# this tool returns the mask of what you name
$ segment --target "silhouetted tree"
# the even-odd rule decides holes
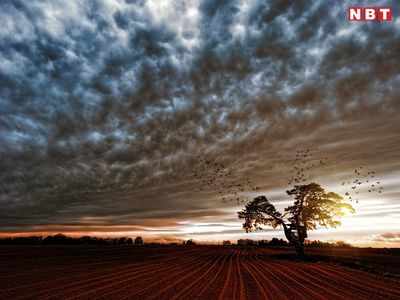
[[[125,245],[127,240],[127,238],[126,237],[122,237],[118,239],[118,244],[121,245]]]
[[[253,246],[257,244],[257,242],[253,240],[249,239],[240,239],[237,241],[237,245],[240,246]]]
[[[59,233],[57,234],[52,236],[48,236],[44,239],[43,240],[43,244],[64,245],[74,244],[74,239],[70,237],[65,236],[64,234]]]
[[[274,236],[274,239],[273,237],[269,243],[269,246],[278,246],[276,247],[288,246],[288,244],[285,240],[276,238]]]
[[[274,237],[270,240],[259,240],[257,243],[258,246],[261,247],[285,247],[289,246],[289,243],[286,241],[282,239],[279,239]]]
[[[57,234],[55,235],[51,235],[44,238],[39,236],[17,237],[12,237],[0,238],[0,244],[4,244],[17,245],[19,244],[24,245],[121,245],[132,244],[133,242],[131,238],[124,237],[120,238],[104,238],[88,236],[77,237],[70,237],[63,234]]]
[[[0,238],[0,245],[38,245],[42,244],[43,240],[44,239],[40,236],[29,236],[27,237],[10,237]]]
[[[195,242],[191,239],[188,240],[183,242],[184,246],[185,245],[191,246],[189,245],[195,245]]]
[[[141,236],[139,236],[135,238],[134,243],[135,245],[139,246],[144,244],[144,242]]]
[[[248,203],[242,211],[238,212],[239,219],[244,219],[243,228],[248,232],[262,229],[262,225],[266,225],[275,228],[282,225],[286,237],[290,244],[295,247],[296,253],[300,256],[304,256],[304,243],[308,230],[314,230],[318,225],[326,227],[335,227],[341,224],[338,218],[344,215],[345,211],[354,212],[354,208],[349,204],[345,202],[341,196],[333,192],[326,192],[318,183],[312,183],[301,185],[295,185],[293,189],[287,191],[287,194],[294,197],[294,204],[286,208],[284,213],[278,212],[265,196],[258,196]]]
[[[223,246],[230,246],[231,245],[231,241],[229,240],[224,240],[223,242]]]
[[[346,248],[351,248],[352,246],[352,245],[343,241],[336,241],[335,246],[335,247]]]
[[[342,248],[350,248],[353,246],[343,241],[337,241],[333,243],[320,241],[319,240],[315,240],[313,241],[305,241],[305,245],[306,247],[315,248],[335,248],[333,247]]]

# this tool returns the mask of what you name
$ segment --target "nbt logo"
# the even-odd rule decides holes
[[[349,21],[375,21],[388,22],[392,21],[393,16],[391,7],[361,7],[357,6],[359,7],[349,7],[348,9],[347,16]]]

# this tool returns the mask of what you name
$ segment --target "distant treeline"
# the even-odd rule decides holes
[[[276,247],[289,246],[289,243],[283,239],[273,238],[270,240],[258,240],[244,239],[240,239],[237,241],[237,245],[240,246],[250,246],[269,247]],[[224,242],[224,245],[228,244]]]
[[[0,245],[134,245],[139,246],[144,244],[143,238],[139,236],[133,239],[129,237],[111,238],[104,238],[88,236],[76,237],[76,238],[67,236],[63,234],[58,234],[45,237],[39,236],[17,237],[12,237],[0,238]],[[262,240],[240,239],[237,242],[237,246],[277,247],[290,247],[289,243],[285,240],[276,238],[272,238],[271,240]],[[318,241],[306,241],[305,246],[308,247],[318,248],[339,247],[352,247],[350,244],[340,241],[333,243]],[[197,245],[193,240],[182,241],[181,245]],[[167,245],[164,243],[156,243],[145,243],[150,246]],[[234,245],[229,241],[223,241],[223,246],[229,246]],[[169,243],[169,245],[175,246],[180,245],[177,243]]]
[[[317,240],[313,241],[306,241],[305,244],[306,247],[317,248],[325,248],[334,247],[345,248],[349,248],[353,247],[352,245],[343,241],[337,241],[333,243],[328,242],[324,242]]]
[[[290,245],[285,239],[272,238],[271,240],[261,240],[241,239],[237,241],[237,246],[247,246],[270,247],[289,247]],[[344,248],[345,247],[351,247],[353,246],[342,241],[338,241],[333,243],[316,240],[317,241],[305,241],[305,247],[316,248],[323,248],[340,247]],[[231,245],[230,241],[224,241],[222,245]]]
[[[12,237],[0,238],[0,245],[143,245],[144,243],[142,237],[136,237],[134,241],[133,239],[128,237],[112,238],[103,238],[87,236],[77,237],[78,238],[71,237],[61,234],[58,234],[45,237],[40,236],[18,237]]]

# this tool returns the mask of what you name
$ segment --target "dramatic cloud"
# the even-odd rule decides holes
[[[332,188],[355,167],[365,164],[376,170],[382,178],[398,181],[400,161],[400,101],[400,23],[350,23],[345,19],[346,5],[317,1],[229,1],[191,0],[169,1],[143,0],[37,1],[8,0],[0,2],[0,158],[0,224],[2,233],[58,229],[82,231],[94,226],[98,232],[115,231],[119,225],[130,231],[170,227],[170,234],[176,236],[191,234],[186,220],[196,223],[229,222],[220,232],[231,233],[239,231],[232,203],[222,203],[213,189],[198,191],[199,182],[192,176],[199,155],[235,168],[234,179],[248,177],[265,191],[284,190],[290,166],[287,162],[297,148],[313,148],[317,156],[326,157],[331,164],[314,175]],[[398,185],[387,186],[383,205],[396,205],[400,192]],[[400,207],[395,207],[390,213],[400,214]],[[281,194],[276,197],[277,202],[286,200]],[[387,216],[389,212],[382,212],[377,218]],[[375,199],[364,198],[367,205]]]
[[[398,247],[400,244],[400,233],[398,232],[387,232],[379,235],[375,235],[372,237],[372,241],[376,243],[378,243],[391,247]]]

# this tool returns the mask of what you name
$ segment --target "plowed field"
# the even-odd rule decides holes
[[[257,249],[249,250],[233,248],[209,247],[84,247],[77,246],[63,247],[21,247],[0,247],[0,299],[133,299],[313,299],[400,299],[400,286],[398,282],[362,271],[325,263],[279,259],[275,258],[271,250]]]

